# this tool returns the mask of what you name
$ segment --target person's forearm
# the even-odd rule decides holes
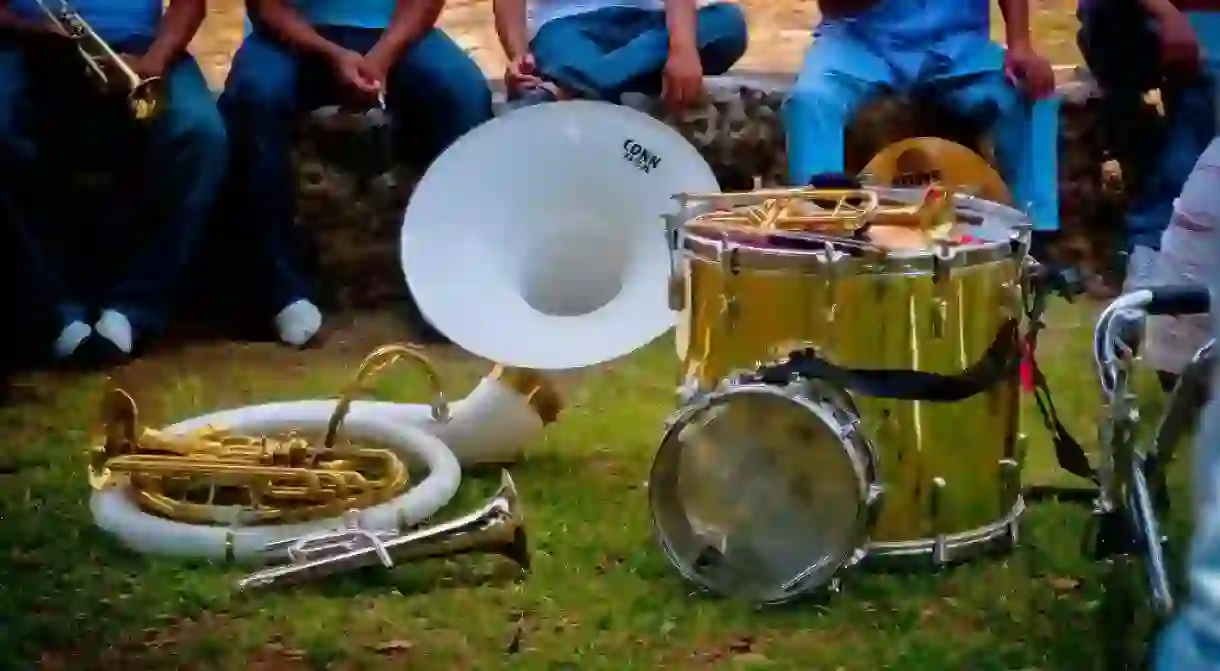
[[[1029,5],[1028,0],[1000,0],[999,4],[1005,24],[1005,32],[1006,44],[1009,49],[1030,47],[1031,43],[1029,24]]]
[[[204,0],[172,0],[166,10],[158,27],[156,36],[144,56],[159,63],[169,65],[182,55],[200,27],[206,13],[206,4]]]
[[[493,7],[495,27],[501,45],[507,57],[510,61],[518,58],[528,52],[526,0],[494,0]]]
[[[671,51],[697,50],[696,33],[696,7],[695,0],[665,0],[665,6],[666,22],[669,40],[669,47]]]
[[[389,24],[373,50],[385,54],[389,61],[396,59],[406,47],[418,40],[434,27],[440,16],[444,6],[444,0],[398,0]]]
[[[253,0],[248,6],[251,12],[251,20],[258,26],[284,42],[291,48],[299,52],[315,54],[330,58],[336,57],[344,49],[320,36],[308,22],[282,0]]]

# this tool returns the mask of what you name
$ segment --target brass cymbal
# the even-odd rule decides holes
[[[983,157],[963,145],[938,137],[919,137],[901,140],[882,149],[860,173],[869,176],[869,183],[878,186],[917,186],[934,181],[951,190],[968,193],[1002,204],[1011,205],[1013,201],[1012,194],[997,171],[989,165]]]

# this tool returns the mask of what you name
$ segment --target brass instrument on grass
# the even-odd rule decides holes
[[[139,121],[151,119],[159,110],[164,92],[161,78],[143,78],[104,40],[93,29],[67,0],[36,0],[53,27],[71,39],[91,74],[106,93],[121,93],[126,96],[132,116]],[[54,8],[47,3],[54,3]]]
[[[333,432],[320,447],[298,436],[258,437],[232,435],[222,429],[208,428],[182,437],[139,426],[136,404],[127,393],[118,388],[110,390],[104,400],[105,443],[91,449],[89,471],[91,485],[96,489],[119,483],[127,485],[140,509],[160,517],[197,524],[238,523],[245,525],[297,522],[337,516],[355,508],[362,508],[391,500],[410,485],[406,466],[394,451],[335,444]],[[332,426],[343,419],[337,411]]]
[[[515,486],[507,471],[503,471],[500,489],[480,509],[456,519],[416,531],[401,533],[370,531],[353,526],[344,530],[318,533],[270,544],[265,550],[272,553],[287,547],[290,562],[257,571],[237,582],[237,590],[242,591],[298,584],[341,572],[379,564],[391,569],[396,562],[473,553],[496,553],[512,560],[525,570],[529,570],[530,558],[526,533]]]

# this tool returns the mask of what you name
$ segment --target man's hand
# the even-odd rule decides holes
[[[510,91],[518,91],[542,85],[542,81],[536,74],[536,64],[533,55],[527,52],[511,60],[506,69],[504,80],[506,88]]]
[[[384,84],[383,80],[385,75],[378,73],[375,61],[371,61],[361,54],[350,50],[341,50],[332,58],[332,66],[339,85],[350,98],[352,104],[371,105],[376,104],[379,96],[382,92]]]
[[[365,77],[377,84],[377,92],[373,95],[383,102],[387,84],[395,59],[394,55],[387,50],[380,49],[376,46],[364,56],[364,64],[361,70]]]
[[[694,105],[701,99],[703,86],[703,70],[698,51],[684,49],[677,51],[671,50],[663,73],[662,100],[668,109],[675,111]]]
[[[1028,45],[1010,46],[1005,55],[1005,70],[1021,87],[1030,96],[1035,99],[1046,98],[1054,92],[1055,85],[1053,70],[1049,62],[1035,51]]]
[[[1175,11],[1156,18],[1156,30],[1160,46],[1160,57],[1162,65],[1169,71],[1180,74],[1192,74],[1199,71],[1202,57],[1200,48],[1193,29],[1185,15],[1179,11]]]
[[[133,71],[143,79],[159,78],[163,76],[168,68],[168,64],[161,60],[147,55],[140,55],[122,54],[121,57]]]

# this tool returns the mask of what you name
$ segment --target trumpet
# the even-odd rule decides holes
[[[143,78],[129,66],[126,62],[107,42],[102,39],[67,0],[35,0],[52,26],[71,39],[91,74],[105,91],[125,94],[131,114],[137,121],[144,121],[152,118],[160,108],[163,91],[161,78]],[[49,7],[48,2],[56,3],[56,8]]]
[[[883,196],[876,188],[840,189],[767,189],[738,193],[702,194],[680,194],[675,197],[683,207],[692,205],[710,210],[686,222],[685,226],[695,230],[724,233],[735,232],[751,235],[786,234],[796,237],[841,244],[853,241],[875,243],[883,247],[915,247],[954,243],[952,232],[958,222],[953,191],[941,184],[933,183],[924,188],[916,203],[898,202]]]
[[[240,592],[299,584],[342,572],[379,564],[388,569],[394,567],[396,562],[474,553],[497,553],[514,561],[524,570],[529,571],[530,559],[526,532],[515,486],[508,472],[503,470],[501,487],[485,504],[475,511],[445,523],[407,533],[365,530],[352,524],[346,529],[309,535],[268,544],[264,551],[277,554],[287,548],[288,563],[259,570],[238,581],[235,588]]]

